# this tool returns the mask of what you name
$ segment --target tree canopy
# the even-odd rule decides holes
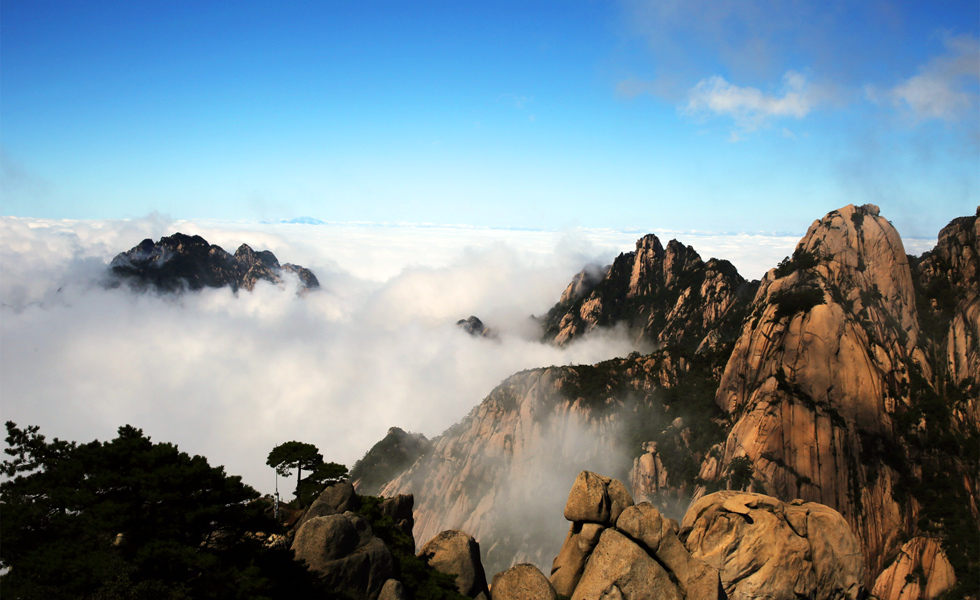
[[[297,499],[301,505],[312,501],[326,486],[345,480],[348,474],[346,466],[334,462],[325,463],[321,454],[315,445],[296,441],[289,441],[275,447],[269,454],[267,460],[267,465],[274,468],[279,475],[289,477],[294,468],[297,472],[297,481],[295,493]],[[309,472],[307,477],[303,479],[302,474],[304,470]]]
[[[10,571],[1,577],[4,598],[163,598],[304,597],[312,584],[305,569],[292,560],[290,551],[266,548],[252,532],[274,532],[279,526],[265,515],[258,493],[235,476],[228,476],[222,467],[211,467],[203,456],[190,456],[169,443],[153,443],[141,430],[127,425],[119,428],[117,437],[109,442],[76,443],[59,440],[47,441],[36,426],[21,429],[7,421],[6,454],[13,458],[2,462],[2,472],[8,479],[0,484],[0,538],[0,563]]]

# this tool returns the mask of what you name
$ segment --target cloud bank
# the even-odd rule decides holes
[[[40,425],[45,435],[75,440],[110,439],[123,423],[140,427],[155,440],[173,442],[189,453],[202,454],[264,492],[272,491],[275,480],[264,459],[273,446],[292,439],[315,443],[327,459],[351,465],[393,425],[433,437],[464,416],[506,377],[522,369],[557,364],[594,363],[633,350],[617,332],[603,332],[563,350],[539,343],[530,315],[543,313],[555,303],[574,273],[590,262],[608,264],[619,252],[632,250],[639,233],[595,230],[571,232],[506,231],[455,227],[175,222],[155,214],[142,220],[91,222],[0,218],[0,408],[4,420]],[[258,250],[271,249],[281,261],[312,267],[323,289],[299,297],[295,278],[278,287],[261,281],[252,293],[215,289],[178,296],[133,293],[124,288],[106,289],[99,283],[112,256],[144,240],[177,232],[199,235],[229,250],[244,242]],[[800,236],[753,234],[731,235],[656,232],[694,246],[705,257],[724,256],[756,278],[790,252]],[[457,319],[476,314],[500,335],[497,341],[471,337],[455,326]]]

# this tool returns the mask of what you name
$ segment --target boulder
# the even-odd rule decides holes
[[[861,548],[849,525],[839,513],[823,505],[798,501],[788,504],[765,495],[730,491],[724,491],[706,496],[693,503],[684,518],[681,537],[691,555],[719,571],[722,587],[730,600],[745,600],[762,597],[773,600],[793,600],[797,598],[858,600],[867,594],[862,586],[864,570]]]
[[[408,600],[408,597],[401,582],[394,579],[388,579],[385,583],[377,600]]]
[[[355,514],[349,512],[342,515],[329,515],[310,518],[298,528],[291,547],[297,560],[305,561],[308,567],[320,577],[328,588],[356,595],[376,597],[385,583],[394,573],[394,564],[389,550],[382,540],[373,536],[367,523]]]
[[[536,566],[524,563],[515,566],[494,576],[491,588],[491,600],[557,600],[557,594],[549,581]]]
[[[355,492],[354,486],[347,482],[342,482],[327,487],[311,505],[298,524],[300,526],[309,520],[315,517],[342,514],[348,511],[356,511],[360,506],[360,499]]]
[[[598,543],[601,534],[605,527],[595,523],[585,523],[579,522],[573,524],[560,551],[553,564],[550,581],[557,593],[569,597],[573,592],[579,581],[584,570],[586,561]]]
[[[574,522],[590,522],[610,526],[614,524],[624,509],[634,504],[631,496],[621,482],[587,471],[582,471],[576,478],[568,497],[564,513],[565,519]]]
[[[601,535],[600,540],[588,561],[580,582],[571,596],[572,600],[620,599],[625,600],[683,600],[683,595],[660,564],[638,545],[614,529],[606,529]]]
[[[490,596],[485,574],[482,564],[479,545],[473,537],[466,533],[456,530],[447,530],[437,535],[423,546],[418,556],[433,568],[443,573],[457,576],[456,582],[458,591],[465,596],[487,600]]]
[[[659,562],[671,575],[687,599],[714,600],[719,599],[720,583],[718,571],[691,555],[677,537],[678,530],[675,522],[665,518],[649,503],[642,503],[625,509],[616,524],[617,529],[638,544]]]

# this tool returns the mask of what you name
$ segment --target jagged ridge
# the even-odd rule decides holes
[[[219,246],[210,244],[200,236],[189,236],[178,232],[171,236],[163,237],[156,243],[147,238],[130,250],[117,255],[109,265],[115,284],[124,280],[139,289],[153,288],[160,291],[173,292],[186,289],[199,290],[205,287],[220,287],[229,286],[235,290],[242,288],[251,291],[259,280],[282,283],[282,271],[296,273],[306,290],[319,287],[318,279],[309,269],[291,264],[280,265],[275,255],[269,250],[257,252],[243,243],[232,256]]]

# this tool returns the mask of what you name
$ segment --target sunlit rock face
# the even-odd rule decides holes
[[[656,235],[649,234],[637,241],[635,251],[619,255],[611,265],[602,269],[585,269],[573,279],[559,301],[542,320],[546,340],[562,346],[596,328],[620,324],[626,327],[637,344],[650,346],[689,345],[692,350],[698,347],[709,333],[732,334],[726,325],[736,329],[741,318],[735,314],[746,307],[755,285],[745,281],[729,261],[712,259],[705,263],[693,248],[671,239],[665,249]]]
[[[491,574],[519,562],[533,562],[544,571],[553,539],[564,535],[549,515],[560,510],[560,493],[579,470],[596,470],[626,481],[636,503],[647,501],[668,517],[681,518],[691,503],[719,490],[759,492],[785,503],[820,503],[839,513],[852,531],[862,558],[863,588],[879,590],[881,600],[920,600],[976,579],[978,461],[979,286],[978,218],[955,219],[940,235],[936,248],[919,259],[906,256],[900,236],[874,205],[843,207],[814,222],[792,256],[767,273],[757,289],[717,271],[722,283],[714,286],[710,267],[680,243],[663,248],[653,235],[640,239],[635,252],[620,256],[607,271],[588,269],[575,278],[547,319],[549,341],[563,344],[595,326],[626,326],[640,339],[665,346],[646,356],[635,355],[590,366],[553,367],[522,372],[504,381],[461,422],[433,441],[433,449],[381,491],[417,495],[417,539],[451,527],[469,531],[481,542]],[[591,553],[599,544],[603,526],[583,523],[567,553]],[[754,295],[740,306],[746,289]]]
[[[708,459],[700,470],[708,491],[719,486],[743,487],[785,499],[799,498],[828,505],[841,513],[852,526],[863,548],[868,586],[899,554],[903,541],[921,529],[942,530],[952,526],[923,508],[946,502],[962,503],[963,509],[952,521],[976,520],[976,474],[968,466],[966,454],[950,447],[976,439],[976,419],[955,427],[955,412],[975,413],[975,397],[956,400],[964,391],[951,395],[939,372],[949,364],[972,360],[969,348],[950,361],[937,360],[948,343],[923,335],[914,278],[899,235],[872,205],[835,210],[812,225],[792,258],[765,275],[716,393],[717,401],[733,422],[719,460]],[[968,266],[976,248],[969,243],[973,222],[944,237],[960,241],[960,248],[942,240],[936,255],[958,256],[948,262]],[[962,285],[960,319],[968,323],[970,302],[976,299],[976,278]],[[946,499],[937,499],[935,489],[945,489]],[[964,279],[958,272],[950,277],[961,283]]]
[[[259,280],[282,284],[282,272],[287,271],[297,275],[305,289],[317,288],[320,284],[314,274],[306,268],[291,264],[280,265],[272,251],[256,251],[242,243],[233,256],[218,246],[210,244],[202,237],[176,233],[157,242],[147,238],[130,250],[117,255],[110,264],[111,285],[125,282],[138,289],[153,289],[166,292],[228,286],[235,290],[242,288],[251,291]]]

